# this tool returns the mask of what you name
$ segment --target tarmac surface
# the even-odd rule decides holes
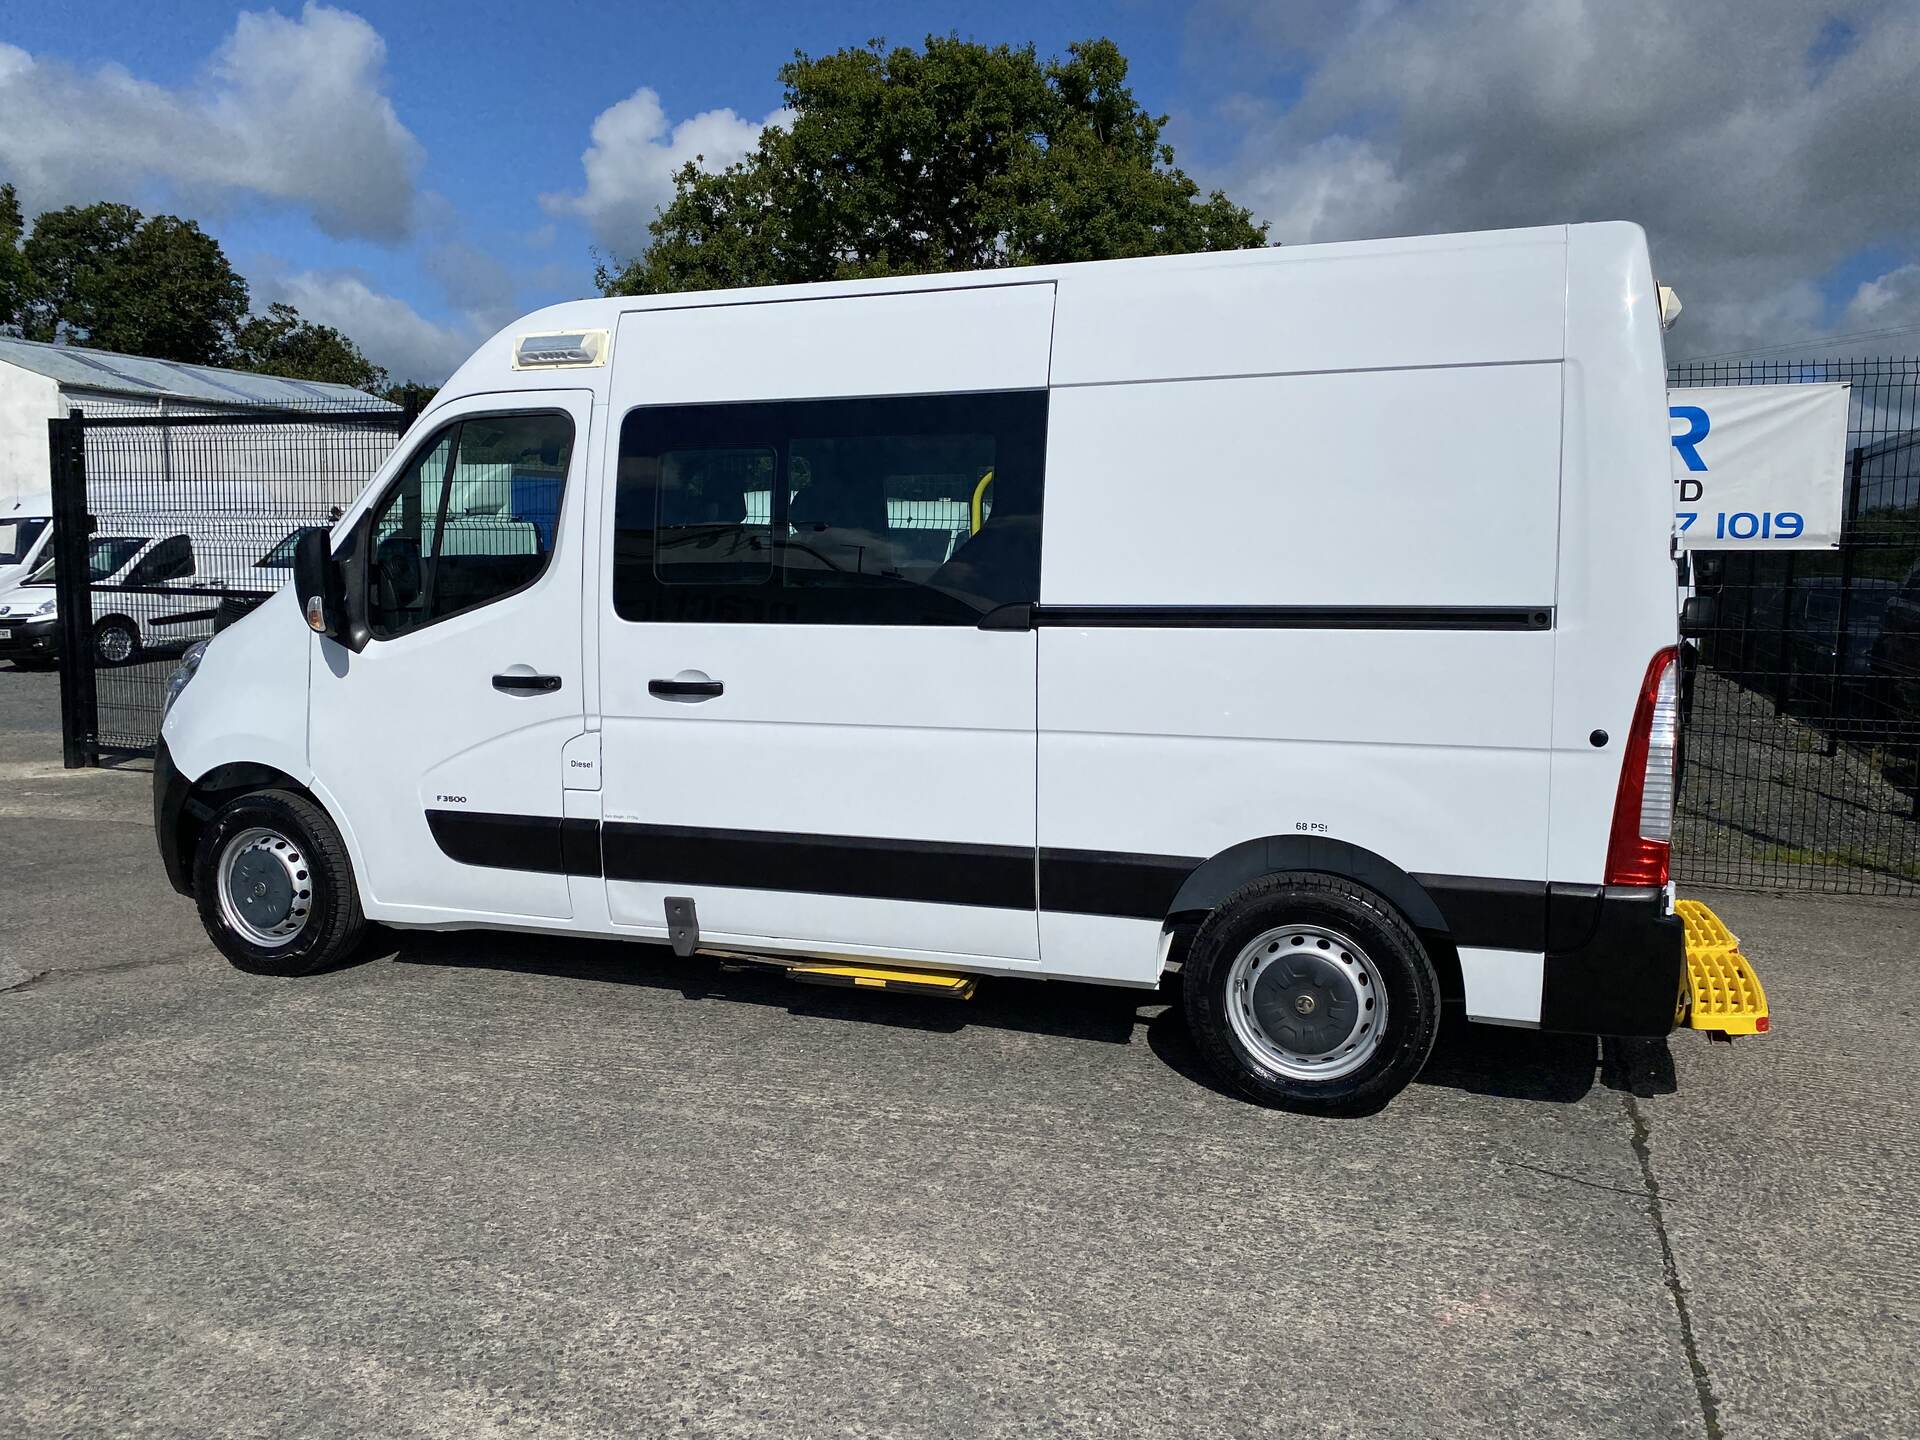
[[[56,678],[0,668],[0,1435],[757,1436],[1890,1436],[1920,1430],[1920,1219],[1916,1219],[1920,905],[1847,899],[1710,894],[1770,990],[1776,1033],[1723,1046],[1687,1032],[1641,1047],[1462,1025],[1449,1029],[1422,1079],[1379,1116],[1335,1123],[1258,1110],[1212,1088],[1171,1011],[1151,995],[992,979],[966,1004],[806,988],[626,944],[471,934],[396,936],[354,967],[295,982],[246,977],[220,960],[154,856],[146,774],[59,769]]]

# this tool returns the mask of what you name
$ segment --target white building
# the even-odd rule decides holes
[[[345,385],[284,378],[77,347],[34,342],[0,335],[0,506],[18,496],[42,494],[49,489],[48,420],[82,410],[89,414],[235,413],[285,408],[394,409],[389,403]]]

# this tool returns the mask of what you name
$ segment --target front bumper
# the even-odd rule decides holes
[[[161,738],[157,743],[153,773],[153,797],[155,837],[169,883],[181,895],[191,895],[191,858],[188,854],[182,822],[191,786],[175,767],[165,740]]]
[[[30,620],[9,619],[0,616],[0,631],[9,632],[0,638],[0,659],[25,658],[50,658],[58,654],[59,624],[57,616]]]
[[[1675,1028],[1677,1003],[1686,979],[1685,925],[1679,915],[1669,913],[1664,888],[1590,887],[1554,887],[1553,918],[1544,970],[1540,1023],[1542,1029],[1608,1036],[1662,1037]]]

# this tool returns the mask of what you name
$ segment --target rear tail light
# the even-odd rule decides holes
[[[1679,724],[1677,647],[1668,647],[1657,652],[1650,662],[1642,684],[1626,746],[1618,788],[1604,882],[1611,886],[1663,886],[1668,882]]]

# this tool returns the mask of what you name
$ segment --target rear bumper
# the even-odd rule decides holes
[[[1564,898],[1571,903],[1565,924],[1557,913],[1544,968],[1540,1022],[1542,1029],[1611,1036],[1657,1037],[1674,1029],[1677,1007],[1686,972],[1685,930],[1681,917],[1668,913],[1665,891],[1659,888],[1595,888]],[[1564,901],[1556,886],[1555,909]]]
[[[154,821],[156,841],[169,883],[180,894],[191,895],[190,858],[184,853],[182,820],[191,786],[174,765],[166,741],[162,737],[158,742],[154,759],[153,786]]]

